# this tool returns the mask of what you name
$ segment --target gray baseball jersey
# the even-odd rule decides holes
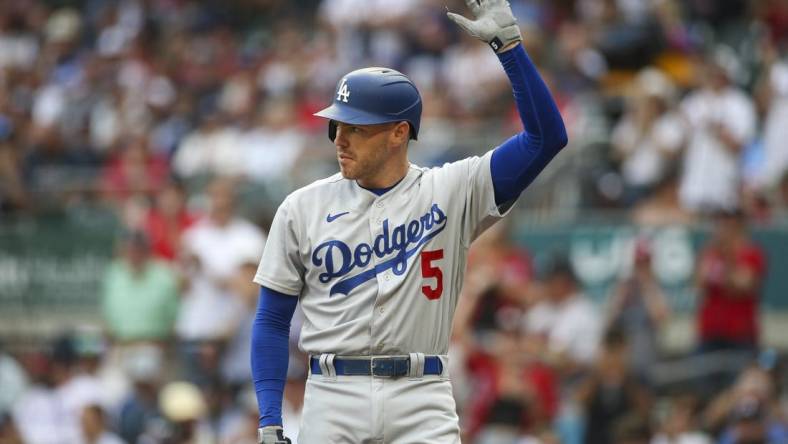
[[[468,247],[478,235],[502,216],[496,205],[490,171],[491,151],[481,157],[472,157],[436,168],[423,168],[411,165],[405,177],[392,189],[380,196],[337,174],[300,189],[288,196],[277,210],[254,282],[276,291],[299,297],[304,316],[299,347],[308,354],[332,353],[340,355],[399,355],[413,353],[445,355],[448,351],[452,320],[463,280]]]

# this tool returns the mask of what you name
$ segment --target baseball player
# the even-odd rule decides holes
[[[467,249],[477,236],[507,213],[523,190],[568,141],[564,125],[552,97],[520,43],[522,37],[508,3],[503,0],[465,0],[475,17],[474,21],[450,12],[448,17],[472,35],[488,43],[497,54],[511,82],[519,114],[526,129],[484,155],[429,169],[408,163],[408,140],[418,138],[422,103],[416,87],[405,75],[388,68],[367,68],[350,72],[338,82],[331,106],[315,114],[328,119],[329,137],[334,143],[341,172],[291,193],[278,208],[255,280],[262,288],[253,329],[252,366],[260,413],[259,442],[267,444],[289,443],[282,430],[281,405],[287,369],[290,320],[299,300],[304,314],[299,347],[311,356],[298,442],[302,444],[325,443],[459,443],[460,433],[447,367],[447,354],[452,320],[463,280]]]

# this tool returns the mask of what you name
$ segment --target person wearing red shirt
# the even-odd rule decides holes
[[[102,191],[108,200],[120,203],[133,196],[152,196],[163,187],[169,177],[169,166],[165,158],[150,151],[147,138],[139,137],[132,140],[111,157],[103,168],[100,184]]]
[[[158,258],[169,261],[176,260],[180,252],[180,241],[182,233],[198,219],[198,215],[190,212],[186,206],[186,196],[182,185],[175,181],[169,181],[156,196],[153,207],[149,210],[145,218],[144,229],[150,240],[152,253]]]
[[[474,380],[475,388],[473,398],[467,407],[466,424],[468,435],[478,439],[483,442],[496,442],[493,437],[501,439],[505,436],[514,439],[536,433],[553,422],[558,408],[558,376],[553,369],[526,351],[528,338],[517,332],[494,331],[487,334],[486,348],[478,347],[470,351],[467,360],[467,367]]]
[[[766,271],[766,260],[761,248],[754,243],[748,236],[744,214],[738,210],[719,214],[714,235],[700,256],[698,270],[698,285],[701,298],[698,313],[698,326],[701,352],[724,350],[742,350],[753,351],[757,348],[759,333],[759,318],[758,313],[760,294]]]

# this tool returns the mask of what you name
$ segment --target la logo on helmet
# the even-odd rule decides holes
[[[337,93],[337,100],[340,101],[347,103],[350,93],[348,86],[346,82],[346,78],[343,78]]]

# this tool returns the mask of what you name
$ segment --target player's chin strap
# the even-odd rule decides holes
[[[461,15],[450,12],[447,12],[448,17],[472,36],[489,44],[494,51],[498,53],[509,47],[511,43],[522,41],[521,32],[507,0],[466,0],[466,4],[477,19],[470,20]]]
[[[278,426],[266,426],[258,429],[258,444],[291,444],[291,440],[284,436],[282,427]]]

